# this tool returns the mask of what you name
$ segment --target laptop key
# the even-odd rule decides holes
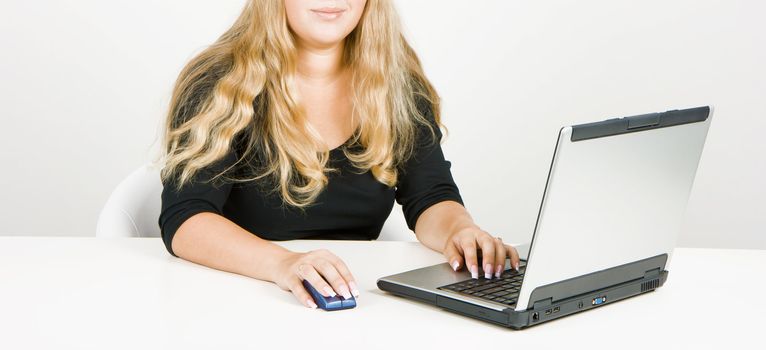
[[[447,290],[483,298],[490,297],[494,298],[500,295],[507,298],[509,294],[517,295],[521,285],[522,274],[518,274],[513,270],[506,270],[500,278],[490,279],[486,279],[482,277],[478,279],[472,279],[455,283],[438,288],[440,289]],[[501,294],[501,292],[506,292]]]
[[[483,286],[474,287],[473,289],[477,291],[481,291],[491,289],[495,286],[492,285],[481,285]]]

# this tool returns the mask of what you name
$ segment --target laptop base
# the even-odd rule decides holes
[[[434,305],[449,311],[473,318],[518,330],[577,313],[597,308],[608,304],[652,291],[664,285],[668,275],[668,270],[662,270],[661,272],[612,286],[547,304],[537,303],[530,309],[522,311],[517,311],[511,308],[500,311],[493,310],[482,306],[432,293],[392,283],[382,279],[378,281],[378,287],[383,290],[399,296]]]

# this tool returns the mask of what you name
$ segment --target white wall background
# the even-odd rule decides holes
[[[620,116],[709,104],[715,105],[716,113],[699,169],[680,246],[766,248],[765,162],[766,60],[766,3],[759,1],[509,1],[397,0],[409,37],[444,100],[444,120],[451,132],[444,147],[470,212],[483,228],[512,242],[530,239],[558,129],[564,125]],[[0,2],[0,166],[0,235],[93,235],[98,212],[114,186],[129,172],[155,157],[156,140],[174,79],[185,62],[228,27],[245,1],[135,0],[7,0]],[[386,229],[405,228],[397,208]]]

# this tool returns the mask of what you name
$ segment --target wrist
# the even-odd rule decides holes
[[[287,274],[292,273],[289,271],[292,259],[297,253],[289,250],[280,246],[276,252],[272,260],[275,263],[268,269],[271,274],[269,280],[276,282],[279,278],[283,277]]]
[[[254,273],[252,277],[276,283],[280,276],[286,273],[288,262],[295,253],[274,243],[271,243],[272,247],[267,251],[263,251],[253,254],[253,259],[250,265],[254,267]]]

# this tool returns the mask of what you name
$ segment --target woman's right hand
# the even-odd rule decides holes
[[[311,308],[317,307],[311,296],[301,282],[306,280],[320,293],[327,298],[338,294],[347,299],[352,295],[358,298],[359,292],[353,276],[343,261],[325,248],[304,253],[290,252],[278,263],[276,274],[273,280],[282,290],[291,291],[301,304]]]

